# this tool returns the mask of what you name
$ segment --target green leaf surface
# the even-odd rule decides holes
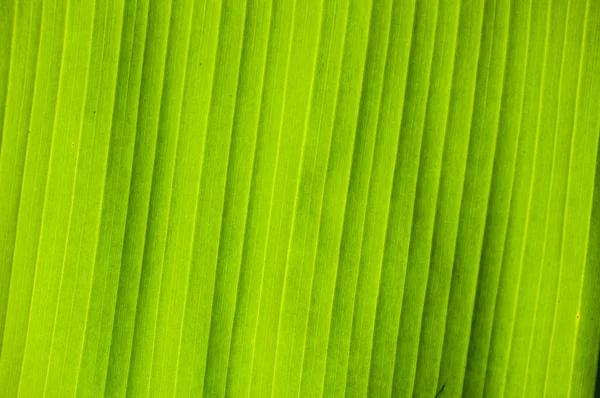
[[[600,1],[587,0],[0,0],[0,396],[5,397],[479,397],[593,397],[597,392],[600,325]]]

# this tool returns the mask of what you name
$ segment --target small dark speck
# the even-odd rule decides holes
[[[95,114],[96,114],[96,111],[92,112]]]

